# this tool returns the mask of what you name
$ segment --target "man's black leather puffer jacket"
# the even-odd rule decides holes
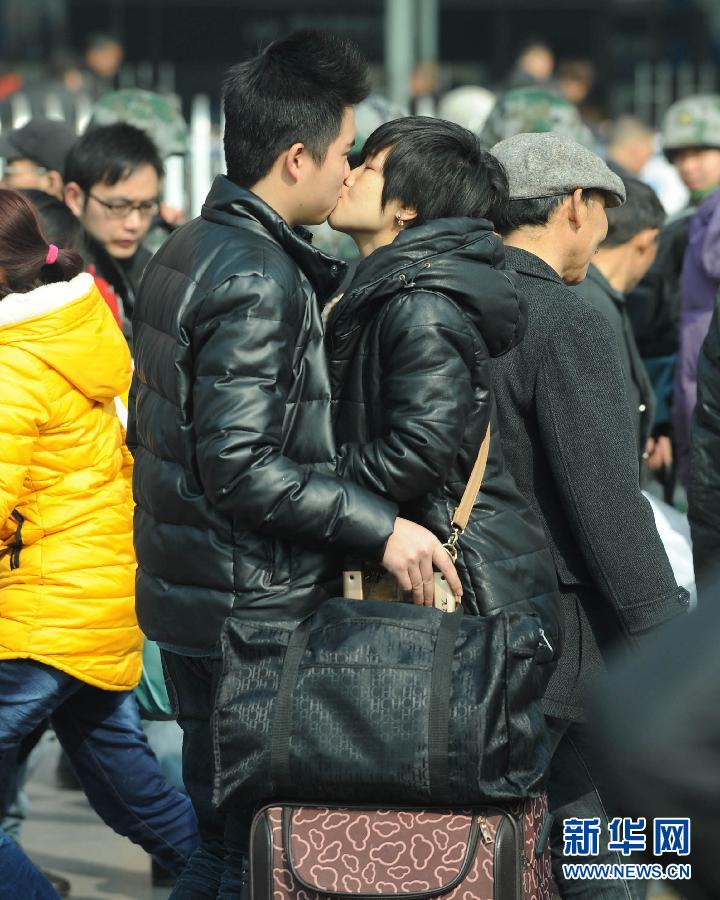
[[[504,271],[504,247],[488,221],[462,218],[433,221],[400,234],[391,245],[378,249],[361,263],[348,291],[330,315],[326,331],[333,397],[339,474],[399,503],[401,513],[432,530],[443,541],[449,537],[452,516],[465,488],[489,422],[492,428],[490,454],[483,486],[459,544],[458,569],[464,588],[463,605],[474,613],[488,613],[518,601],[531,601],[550,633],[556,637],[557,580],[542,527],[504,467],[489,361],[515,346],[525,333],[525,307],[509,274]]]
[[[379,559],[396,518],[397,506],[331,474],[334,449],[330,418],[330,394],[317,296],[326,300],[341,279],[345,265],[317,251],[256,196],[218,176],[200,216],[173,234],[148,266],[137,299],[134,320],[135,375],[127,440],[134,452],[135,542],[138,564],[136,603],[139,622],[147,636],[178,648],[212,651],[228,614],[298,619],[330,593],[337,593],[344,552],[351,550]]]

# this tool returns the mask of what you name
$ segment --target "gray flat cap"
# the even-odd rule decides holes
[[[497,143],[490,152],[503,164],[508,176],[511,199],[535,199],[571,193],[578,188],[600,190],[606,193],[606,206],[611,207],[620,206],[625,202],[626,194],[622,179],[610,170],[603,160],[584,146],[570,139],[551,133],[521,133]]]

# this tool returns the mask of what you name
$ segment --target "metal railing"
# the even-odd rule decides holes
[[[189,129],[189,150],[187,156],[172,156],[165,159],[165,198],[169,205],[182,210],[191,217],[199,214],[202,205],[215,175],[224,171],[224,163],[221,138],[222,122],[213,124],[211,116],[211,103],[208,95],[198,94],[192,99]],[[18,128],[25,124],[34,115],[29,96],[19,91],[8,99],[10,114],[9,128]],[[79,134],[83,132],[91,116],[92,104],[88,96],[80,95],[74,101],[74,118],[68,122]],[[42,99],[42,112],[50,118],[65,119],[64,108],[59,95],[48,93]]]
[[[717,89],[717,73],[715,64],[709,61],[700,64],[684,63],[674,66],[668,62],[640,62],[635,65],[633,91],[633,113],[652,125],[659,125],[666,110],[675,100],[697,93],[714,93]]]

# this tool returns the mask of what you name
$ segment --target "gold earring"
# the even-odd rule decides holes
[[[402,229],[404,227],[405,223],[402,219],[398,213],[396,217],[398,227]]]

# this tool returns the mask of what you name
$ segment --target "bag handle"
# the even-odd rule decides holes
[[[290,783],[290,737],[292,725],[292,700],[301,662],[309,640],[311,619],[309,615],[296,627],[290,637],[285,655],[276,699],[270,753],[270,769],[269,773],[273,790],[277,796],[285,791]]]
[[[451,534],[447,542],[443,545],[453,561],[457,560],[457,541],[467,525],[482,484],[489,455],[491,431],[489,423],[474,465],[461,499],[453,514]]]
[[[453,661],[456,642],[463,614],[461,606],[456,612],[443,614],[439,626],[435,644],[431,676],[429,710],[428,733],[429,774],[431,797],[447,796],[449,785],[449,727]]]

